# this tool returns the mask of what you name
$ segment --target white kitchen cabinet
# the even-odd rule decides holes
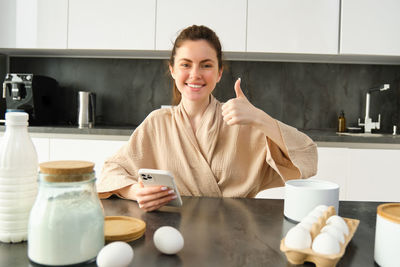
[[[340,0],[248,0],[247,52],[289,53],[331,54],[338,54],[339,30],[339,12]]]
[[[342,0],[341,9],[341,31],[340,54],[346,54],[381,55],[400,56],[400,1],[396,0]]]
[[[347,182],[348,200],[367,201],[379,201],[400,202],[400,176],[399,172],[400,160],[400,150],[370,149],[349,149],[350,171]]]
[[[0,19],[0,48],[6,48],[15,47],[16,45],[16,0],[0,0],[0,8],[1,12]]]
[[[68,0],[0,0],[0,9],[3,13],[0,17],[0,47],[5,48],[41,48],[45,49],[49,48],[60,49],[67,48],[67,26],[68,4]]]
[[[347,182],[349,175],[350,165],[348,148],[318,147],[318,169],[317,174],[312,178],[333,182],[339,185],[340,188],[339,193],[339,200],[347,200]]]
[[[50,138],[50,152],[49,152],[51,160],[83,160],[90,161],[95,163],[95,167],[96,177],[99,177],[103,165],[105,160],[111,156],[121,147],[127,142],[125,141],[101,140],[74,139]]]
[[[38,161],[39,163],[48,161],[50,160],[49,153],[49,138],[31,138],[36,150],[38,157]]]
[[[69,0],[68,46],[68,48],[79,49],[106,49],[129,50],[154,50],[155,20],[156,0],[116,0],[112,1],[108,0]]]
[[[204,0],[200,2],[192,0],[157,0],[156,44],[156,50],[172,50],[173,43],[180,30],[194,24],[199,25],[204,25],[214,30],[219,37],[224,51],[245,51],[246,37],[246,0]]]

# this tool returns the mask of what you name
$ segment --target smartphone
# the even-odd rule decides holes
[[[182,200],[178,190],[175,184],[173,176],[169,171],[153,169],[139,169],[138,174],[139,172],[139,177],[145,187],[152,186],[158,186],[160,185],[168,187],[174,190],[177,197],[177,198],[171,201],[167,204],[165,205],[174,206],[182,206]]]

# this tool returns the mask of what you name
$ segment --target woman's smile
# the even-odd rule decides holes
[[[206,84],[199,84],[189,83],[185,83],[185,85],[187,85],[192,91],[197,92],[201,90],[205,85]]]

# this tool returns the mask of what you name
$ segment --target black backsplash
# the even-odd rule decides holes
[[[337,120],[340,110],[344,110],[348,126],[355,126],[359,117],[365,117],[365,96],[367,89],[386,83],[392,84],[390,90],[372,94],[370,115],[375,122],[380,112],[382,132],[390,132],[393,125],[399,123],[400,79],[400,65],[367,65],[345,64],[302,63],[227,61],[225,65],[223,77],[213,93],[221,102],[235,96],[233,86],[237,77],[242,77],[242,89],[252,103],[277,119],[300,129],[324,129],[337,127]],[[60,87],[58,116],[60,124],[77,125],[77,92],[81,90],[95,92],[97,101],[97,118],[98,124],[113,126],[125,126],[138,125],[153,110],[170,103],[172,82],[169,77],[166,60],[148,59],[61,58],[15,57],[10,57],[10,72],[15,73],[30,73],[52,77],[58,81]]]

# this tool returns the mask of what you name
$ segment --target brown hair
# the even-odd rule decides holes
[[[176,39],[173,47],[169,61],[169,65],[173,68],[177,48],[179,48],[185,41],[190,40],[190,41],[203,40],[207,41],[215,50],[217,55],[218,65],[219,70],[221,70],[223,66],[222,59],[222,51],[221,44],[218,37],[214,31],[207,27],[202,25],[200,26],[196,25],[192,25],[182,30]],[[173,79],[172,98],[172,105],[176,105],[180,103],[181,99],[181,94],[177,88],[174,80]]]

